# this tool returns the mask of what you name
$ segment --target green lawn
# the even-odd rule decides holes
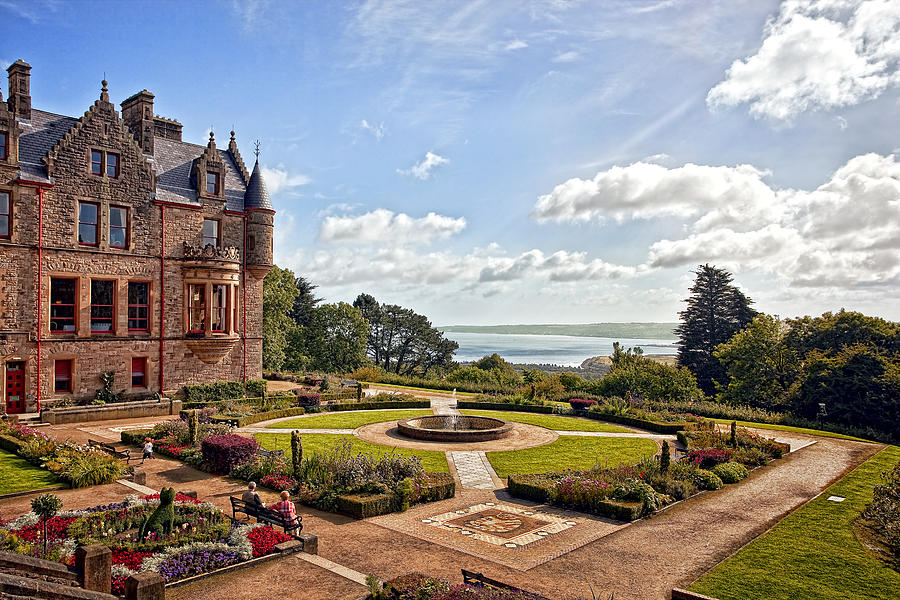
[[[490,417],[544,427],[552,430],[567,431],[582,431],[624,433],[633,433],[633,431],[617,426],[583,418],[533,413],[524,413],[504,411],[459,410],[464,415],[469,415]]]
[[[736,421],[738,426],[782,431],[812,435],[823,437],[868,442],[872,441],[860,438],[832,432],[791,426],[741,421]],[[730,424],[733,420],[716,418],[714,419],[707,419],[722,424]]]
[[[326,450],[343,439],[350,439],[353,443],[355,451],[371,453],[376,456],[392,452],[406,456],[420,456],[424,470],[432,472],[449,472],[445,454],[439,451],[415,450],[384,446],[370,443],[351,436],[327,434],[302,434],[302,443],[304,454]],[[285,450],[285,455],[289,457],[291,453],[290,440],[290,434],[260,433],[255,436],[263,448],[271,450],[280,449]]]
[[[58,484],[54,475],[49,472],[32,465],[26,461],[11,453],[0,449],[0,495],[13,493],[48,487]]]
[[[268,425],[267,428],[327,429],[353,429],[367,424],[397,420],[420,416],[430,416],[434,413],[429,409],[413,409],[409,410],[384,410],[321,414],[299,418]]]
[[[644,456],[656,454],[658,447],[653,440],[638,438],[610,438],[567,436],[561,436],[551,444],[532,448],[508,451],[488,452],[487,457],[500,478],[506,478],[510,474],[538,473],[571,469],[587,469],[599,463],[605,466],[616,466],[622,463],[633,463]]]
[[[867,552],[853,534],[851,524],[871,500],[873,486],[878,483],[881,473],[893,467],[900,459],[900,448],[892,446],[882,451],[812,501],[784,519],[771,531],[747,545],[734,556],[723,562],[692,585],[691,590],[726,600],[787,600],[810,598],[827,600],[860,599],[896,600],[900,594],[900,573],[887,567]],[[838,503],[826,500],[831,495],[845,497],[846,501]]]

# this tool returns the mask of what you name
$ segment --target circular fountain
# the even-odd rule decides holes
[[[447,442],[479,442],[499,439],[509,435],[513,428],[512,424],[499,419],[474,416],[447,415],[445,416],[429,416],[406,419],[398,422],[398,430],[401,435],[414,439]]]

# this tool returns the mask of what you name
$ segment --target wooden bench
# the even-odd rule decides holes
[[[129,463],[131,456],[131,452],[129,449],[121,450],[116,449],[114,445],[109,443],[91,439],[88,439],[88,445],[92,447],[97,448],[117,458],[122,459]]]
[[[461,569],[465,585],[466,584],[495,590],[520,592],[526,597],[532,600],[550,600],[545,597],[537,594],[532,593],[487,577],[480,573],[469,571],[465,569]]]
[[[259,507],[250,504],[236,497],[230,497],[233,513],[231,518],[232,522],[238,522],[237,515],[239,513],[245,514],[248,518],[255,517],[257,522],[264,523],[282,528],[286,534],[290,535],[296,539],[301,539],[299,535],[302,530],[302,516],[298,514],[296,521],[292,523],[287,521],[281,513],[269,509],[263,506]]]
[[[260,447],[256,452],[260,455],[268,458],[279,457],[284,457],[284,450],[274,450],[270,451]]]

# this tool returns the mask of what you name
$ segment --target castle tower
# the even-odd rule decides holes
[[[248,183],[244,198],[244,205],[247,216],[247,240],[245,249],[247,258],[247,269],[256,279],[262,279],[271,269],[274,263],[273,252],[273,236],[274,213],[258,160],[258,146],[256,153],[256,162]]]

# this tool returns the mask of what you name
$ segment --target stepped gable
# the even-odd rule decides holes
[[[269,195],[262,175],[258,160],[257,159],[247,187],[244,202],[247,209],[255,209],[274,210],[270,201]]]

